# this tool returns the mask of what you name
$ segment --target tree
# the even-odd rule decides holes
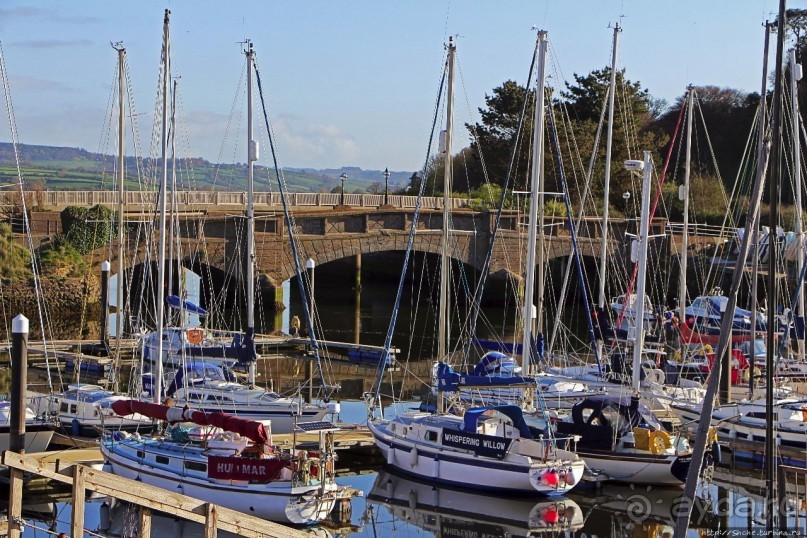
[[[380,181],[375,181],[367,185],[366,192],[372,194],[383,194],[384,190],[384,186]]]
[[[468,188],[473,189],[484,183],[483,163],[492,184],[504,185],[513,149],[517,147],[510,187],[517,190],[528,190],[529,184],[534,108],[534,91],[527,92],[514,81],[507,81],[486,96],[486,108],[480,108],[481,123],[466,126],[474,135],[470,149]],[[587,163],[594,148],[595,135],[610,82],[610,69],[606,67],[584,76],[574,75],[575,82],[566,84],[565,90],[552,97],[553,89],[548,87],[549,98],[553,103],[557,123],[559,143],[569,184],[574,184],[573,177],[582,170],[581,162]],[[653,99],[640,83],[627,80],[624,70],[617,73],[616,79],[619,98],[616,103],[612,161],[616,163],[628,158],[640,158],[640,150],[647,149],[657,151],[665,142],[665,135],[649,128],[665,103]],[[551,141],[547,135],[545,149],[546,191],[559,191],[559,178],[557,164],[553,162]],[[630,185],[630,176],[619,167],[612,167],[612,180],[616,185],[611,190],[611,205],[622,206],[622,188]],[[598,147],[598,153],[591,196],[595,200],[602,192],[605,148],[604,136]],[[518,129],[524,99],[528,100],[526,113],[520,133]],[[584,178],[578,175],[577,183],[581,184]],[[579,193],[571,197],[579,202]]]
[[[761,97],[756,93],[748,93],[735,89],[712,86],[699,86],[694,88],[696,98],[696,105],[693,115],[693,123],[691,168],[716,179],[718,175],[722,178],[727,189],[731,190],[743,161],[742,157]],[[654,122],[654,128],[667,134],[671,141],[682,108],[686,101],[686,94],[682,94],[668,110]],[[682,131],[678,136],[676,147],[684,143]],[[684,166],[683,157],[674,162],[680,168]],[[664,148],[664,153],[668,152],[669,142]]]
[[[478,108],[482,121],[473,125],[465,124],[471,135],[471,143],[470,147],[472,158],[467,160],[469,172],[467,178],[468,190],[474,189],[485,183],[486,176],[493,184],[503,185],[507,175],[512,149],[518,133],[520,142],[529,139],[529,134],[532,130],[532,115],[534,92],[525,93],[525,88],[514,81],[508,80],[498,87],[493,89],[493,93],[485,96],[486,108]],[[524,190],[525,184],[524,176],[516,171],[527,171],[529,155],[527,149],[519,151],[515,177],[521,177],[515,184],[515,188]],[[525,98],[529,99],[528,110],[520,134],[518,129],[521,112]]]
[[[624,69],[615,75],[616,89],[612,149],[609,200],[611,207],[618,208],[624,207],[622,196],[625,191],[634,191],[634,186],[630,176],[622,167],[613,165],[628,159],[640,159],[644,150],[658,152],[666,141],[666,135],[652,129],[654,119],[664,103],[653,99],[647,89],[643,89],[640,82],[633,82],[626,78]],[[559,124],[564,117],[563,110],[568,111],[569,127],[563,131],[558,127],[565,172],[570,177],[577,170],[577,183],[582,184],[584,168],[588,169],[588,164],[594,148],[597,130],[610,85],[610,68],[606,67],[583,76],[574,74],[575,84],[567,83],[566,88],[553,103]],[[598,145],[588,205],[597,209],[602,206],[606,154],[605,131],[608,124],[604,123],[601,138]],[[561,190],[555,169],[547,167],[547,188]],[[579,203],[580,192],[572,192],[573,202]]]

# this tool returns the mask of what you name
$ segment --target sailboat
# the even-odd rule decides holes
[[[199,409],[229,413],[258,420],[273,420],[274,433],[291,433],[297,420],[319,421],[323,419],[333,405],[305,404],[255,386],[255,363],[258,357],[255,346],[255,328],[254,223],[253,195],[254,189],[254,163],[258,157],[258,147],[253,135],[252,112],[252,79],[254,72],[254,60],[251,44],[248,53],[247,114],[248,156],[248,190],[246,214],[247,226],[246,282],[247,286],[247,328],[245,333],[237,333],[228,337],[223,333],[217,334],[207,329],[185,325],[167,327],[147,334],[144,340],[144,362],[162,366],[169,365],[174,367],[174,377],[167,383],[156,373],[145,373],[143,387],[152,398],[170,397],[179,405],[191,405]],[[167,305],[183,313],[204,316],[208,313],[198,305],[175,295],[169,295],[166,300]],[[240,384],[231,373],[229,367],[235,361],[249,365],[249,385]],[[163,392],[161,387],[168,385],[168,390]]]
[[[336,429],[328,422],[300,423],[299,427],[305,431],[319,433],[319,451],[296,451],[296,446],[282,449],[273,445],[270,428],[262,422],[248,420],[219,413],[209,413],[133,400],[113,403],[113,410],[120,415],[137,413],[172,424],[161,438],[121,432],[105,436],[101,443],[101,453],[113,473],[200,499],[267,519],[301,525],[317,523],[327,517],[339,499],[351,497],[349,488],[336,485],[334,478],[334,455],[332,432]],[[189,435],[188,424],[219,428],[220,432],[196,442]]]
[[[443,484],[490,491],[560,495],[574,487],[582,477],[584,464],[573,452],[559,448],[551,434],[546,437],[527,423],[522,408],[516,405],[501,405],[466,408],[462,415],[447,413],[444,408],[444,392],[456,393],[461,386],[496,386],[496,378],[489,376],[471,376],[454,372],[447,364],[440,364],[438,374],[438,413],[406,412],[391,419],[374,416],[375,396],[368,402],[371,415],[368,425],[376,444],[390,466],[401,472]],[[446,68],[448,83],[444,191],[446,197],[450,192],[451,163],[450,144],[453,98],[452,94],[455,46],[449,41]],[[445,320],[447,305],[441,304],[441,329],[438,336],[441,361],[447,357],[445,342]],[[546,32],[539,32],[537,42],[541,66],[545,65],[547,42]],[[509,377],[503,382],[511,386],[534,387],[535,381],[527,378]],[[542,130],[544,87],[542,74],[537,100],[540,124],[535,130]],[[447,264],[444,260],[441,278],[441,299],[446,300]],[[393,316],[384,348],[389,349],[391,334],[395,321]],[[418,222],[415,217],[410,233],[410,243]],[[444,219],[444,243],[447,239],[447,219]],[[404,280],[407,263],[405,263],[400,282]],[[383,369],[378,377],[380,383]]]
[[[303,525],[317,523],[329,515],[337,500],[351,497],[350,489],[336,485],[334,477],[334,449],[332,432],[336,429],[330,422],[296,422],[293,430],[319,433],[319,448],[318,452],[296,451],[296,446],[282,449],[273,445],[271,437],[271,421],[254,421],[215,412],[191,409],[190,391],[183,407],[129,400],[114,402],[111,408],[120,416],[138,413],[155,420],[168,422],[170,426],[163,435],[145,436],[120,432],[105,435],[101,443],[102,454],[114,473],[168,489],[178,489],[191,496],[268,519]],[[254,384],[254,312],[250,308],[244,345],[252,356],[249,380]],[[163,80],[164,98],[167,91],[169,48],[169,13],[166,9],[164,21]],[[245,49],[248,77],[248,100],[251,104],[254,55],[252,43],[247,40]],[[250,200],[252,195],[252,163],[257,157],[257,147],[252,137],[251,106],[248,117],[250,170],[249,177]],[[157,360],[153,398],[161,401],[162,361]],[[205,401],[238,391],[226,385],[210,385],[209,391],[217,391],[218,396],[206,393]],[[158,300],[158,321],[162,321],[162,288]],[[299,409],[288,405],[285,410],[289,417],[295,416]],[[160,265],[162,269],[165,253],[161,240]],[[246,214],[252,222],[251,203]],[[163,121],[163,150],[166,133]],[[161,212],[164,227],[165,205]],[[164,165],[163,188],[165,184],[166,169]],[[157,351],[161,357],[162,340]],[[247,291],[250,298],[254,289]]]

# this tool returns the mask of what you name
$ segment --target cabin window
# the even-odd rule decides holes
[[[189,400],[193,400],[195,401],[200,399],[200,395],[196,393],[189,393],[188,398]]]
[[[437,432],[432,430],[427,430],[426,434],[425,435],[425,440],[427,441],[436,442],[437,440]]]
[[[220,401],[225,402],[232,402],[232,400],[231,398],[222,396],[222,397],[219,398]]]
[[[62,401],[60,408],[60,412],[67,413],[69,409],[69,405],[67,403],[63,402]]]
[[[198,462],[192,461],[185,461],[184,465],[186,469],[194,471],[206,472],[207,468],[206,464]]]
[[[164,456],[159,456],[159,455],[155,457],[155,459],[156,463],[161,464],[169,464],[170,459],[168,457]]]
[[[145,456],[144,451],[142,451],[138,450],[136,454],[137,454],[137,457],[142,459]]]
[[[207,398],[208,401],[216,401],[217,399],[218,398],[214,395],[208,395]]]
[[[70,413],[75,414],[77,411],[77,406],[74,404],[73,403],[70,407]]]
[[[94,416],[97,417],[99,416],[99,412],[98,409],[95,409],[94,412]]]

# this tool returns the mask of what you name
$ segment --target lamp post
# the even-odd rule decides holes
[[[344,200],[344,184],[348,176],[344,173],[342,173],[339,178],[341,181],[340,205],[344,205],[345,201]]]
[[[390,173],[388,169],[389,168],[385,168],[383,175],[385,180],[384,202],[384,205],[388,205],[388,181],[391,174]]]

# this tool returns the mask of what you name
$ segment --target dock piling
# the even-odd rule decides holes
[[[10,424],[10,441],[9,449],[23,455],[25,444],[25,420],[27,377],[27,356],[29,320],[21,314],[12,319],[12,352],[11,356],[12,366]]]

